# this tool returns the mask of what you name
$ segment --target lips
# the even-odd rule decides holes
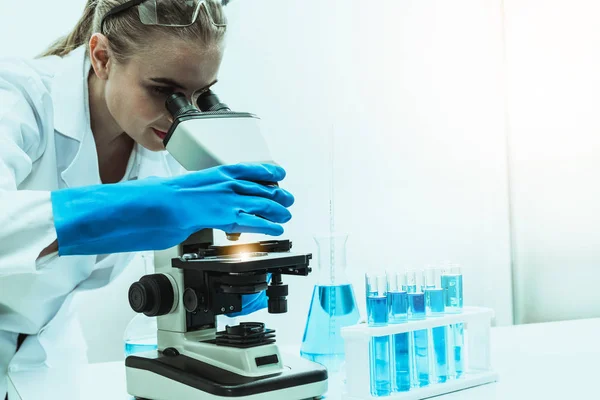
[[[153,128],[152,129],[157,136],[163,141],[167,134],[167,132],[164,132]]]

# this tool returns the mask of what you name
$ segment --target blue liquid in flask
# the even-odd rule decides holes
[[[301,356],[325,366],[331,372],[338,372],[345,358],[344,344],[340,328],[356,324],[359,319],[359,312],[357,308],[352,284],[342,284],[340,285],[315,285],[301,347]]]
[[[126,328],[124,335],[124,352],[126,357],[136,353],[151,351],[155,351],[158,349],[157,340],[157,327],[156,318],[150,318],[143,314],[136,314],[129,323]]]
[[[133,354],[138,353],[150,351],[154,350],[155,352],[158,348],[159,347],[155,344],[149,344],[129,342],[125,342],[125,355],[126,357]]]

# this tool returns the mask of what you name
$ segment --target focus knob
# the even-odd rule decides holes
[[[172,308],[175,301],[173,287],[167,276],[160,274],[145,275],[137,282],[133,283],[130,287],[128,295],[131,308],[138,313],[143,313],[148,316],[158,316],[168,314]]]
[[[282,313],[286,313],[288,309],[287,306],[288,286],[283,284],[280,274],[273,274],[272,276],[271,283],[267,289],[266,294],[268,298],[268,312],[275,314]]]

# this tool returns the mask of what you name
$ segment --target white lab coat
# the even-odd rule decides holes
[[[59,189],[100,183],[97,155],[90,125],[87,80],[90,63],[83,46],[63,58],[53,56],[35,60],[0,60],[0,399],[4,399],[7,386],[6,377],[8,371],[86,361],[85,343],[78,323],[74,316],[81,292],[107,285],[132,261],[141,260],[140,254],[126,253],[104,256],[78,256],[58,257],[57,252],[36,261],[40,252],[56,239],[49,192]],[[164,152],[151,152],[136,145],[129,162],[124,180],[156,176],[167,176],[183,172],[175,161]],[[15,355],[18,333],[30,334]],[[153,253],[147,252],[143,258],[151,263]],[[100,326],[111,321],[98,321]]]

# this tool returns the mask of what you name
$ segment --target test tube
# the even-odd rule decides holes
[[[423,278],[425,290],[426,308],[426,312],[428,316],[434,317],[443,315],[445,310],[444,295],[444,291],[441,286],[441,276],[442,270],[437,268],[428,268],[423,273]],[[448,377],[447,342],[447,326],[432,328],[433,353],[435,371],[435,375],[437,383],[443,383],[447,381]]]
[[[429,361],[429,354],[428,350],[429,346],[428,333],[428,329],[424,329],[412,332],[412,340],[413,344],[411,352],[415,361],[415,379],[412,379],[414,386],[423,387],[428,386],[430,382]],[[408,271],[406,274],[407,283],[409,288],[414,287],[416,292],[408,292],[408,320],[420,320],[426,318],[425,297],[423,291],[416,291],[418,286],[416,280],[416,271]],[[410,283],[414,281],[414,286]]]
[[[371,339],[370,350],[371,395],[375,396],[389,396],[391,391],[390,350],[390,335],[386,336],[375,336]],[[387,326],[388,320],[387,287],[386,276],[383,274],[372,274],[366,273],[365,278],[367,301],[367,308],[368,326]]]
[[[402,285],[403,290],[407,292],[408,293],[415,293],[417,292],[417,288],[416,271],[407,271],[403,280],[403,287]]]
[[[447,313],[458,313],[462,312],[463,304],[463,279],[461,267],[455,264],[444,269],[441,278],[441,285],[444,291],[445,309]],[[464,349],[464,323],[459,323],[448,326],[452,332],[452,343],[450,343],[454,360],[454,373],[456,378],[460,378],[464,372],[464,359],[463,355]]]
[[[451,313],[458,313],[462,312],[463,304],[463,279],[461,267],[453,264],[453,266],[445,268],[442,273],[441,280],[441,287],[445,290],[444,295],[446,312]]]
[[[411,381],[410,377],[411,373],[409,349],[409,332],[394,334],[392,337],[392,363],[393,391],[400,392],[409,391],[411,386]],[[406,290],[406,274],[401,272],[388,272],[387,276],[389,323],[394,324],[406,323],[408,319],[408,296]]]

